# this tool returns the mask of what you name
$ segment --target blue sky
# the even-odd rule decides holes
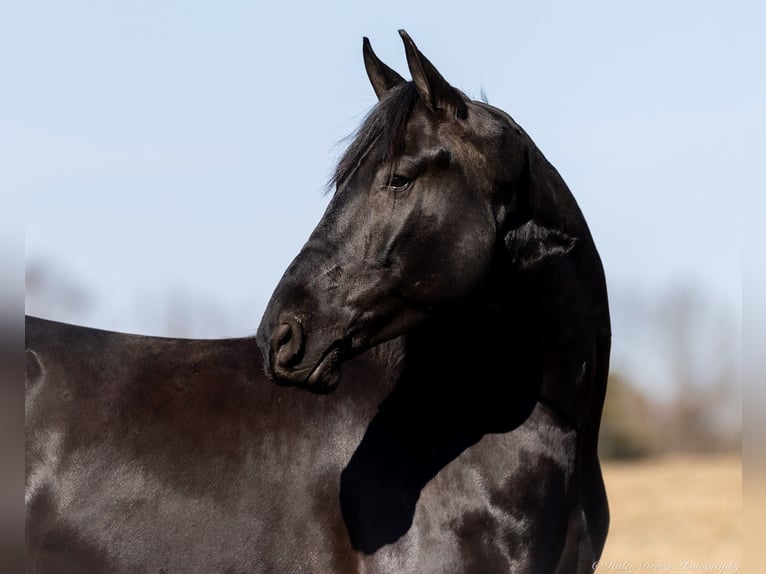
[[[448,80],[476,98],[483,88],[491,103],[508,111],[528,132],[565,178],[586,215],[603,258],[615,306],[656,298],[682,285],[704,294],[705,304],[721,310],[738,332],[741,300],[742,222],[749,196],[763,191],[754,169],[762,159],[764,133],[762,7],[755,4],[696,2],[385,2],[259,3],[237,2],[15,2],[0,23],[0,52],[3,56],[1,153],[7,163],[11,207],[25,213],[27,261],[46,261],[89,292],[91,306],[56,318],[112,329],[167,335],[167,324],[153,315],[176,298],[211,302],[211,311],[227,317],[201,336],[252,334],[273,287],[322,214],[327,201],[323,188],[344,143],[375,101],[361,62],[361,38],[368,35],[381,59],[407,76],[398,28],[405,28]],[[616,354],[637,365],[647,358],[628,349],[641,336],[635,316],[615,309]]]

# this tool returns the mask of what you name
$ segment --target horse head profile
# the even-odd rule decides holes
[[[520,274],[531,276],[547,263],[569,257],[558,269],[569,272],[560,279],[580,288],[584,282],[600,281],[600,263],[580,210],[560,177],[524,131],[508,114],[486,103],[472,100],[448,83],[404,31],[400,31],[413,81],[407,81],[377,58],[366,37],[363,43],[364,64],[378,101],[337,166],[332,180],[336,189],[325,214],[281,280],[270,301],[257,334],[268,374],[279,383],[301,386],[317,392],[330,392],[338,383],[343,360],[407,332],[429,320],[470,306],[474,313],[497,316],[497,309],[512,304],[513,280]],[[604,287],[585,311],[604,315]],[[465,334],[480,339],[492,336],[491,331]]]

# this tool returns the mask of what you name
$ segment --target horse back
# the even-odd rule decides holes
[[[250,339],[208,341],[158,338],[115,333],[27,317],[26,324],[26,519],[27,570],[33,572],[104,572],[131,571],[132,565],[151,565],[145,556],[154,554],[158,569],[168,564],[195,566],[194,551],[180,553],[179,537],[205,539],[205,523],[223,506],[236,503],[236,477],[250,473],[254,481],[269,474],[252,472],[248,459],[258,427],[271,425],[256,407],[268,405],[271,386],[263,377],[259,352]],[[222,525],[235,527],[234,521],[219,520]]]
[[[252,339],[196,340],[170,339],[122,334],[28,318],[26,345],[26,539],[28,572],[184,572],[355,571],[359,563],[348,541],[337,501],[338,478],[380,400],[374,396],[363,402],[357,397],[371,395],[368,383],[382,377],[378,361],[363,357],[347,369],[350,378],[360,380],[325,398],[271,383],[263,373],[261,356]]]

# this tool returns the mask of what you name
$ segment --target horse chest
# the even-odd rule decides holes
[[[509,433],[487,435],[446,466],[424,486],[416,503],[410,526],[394,541],[384,545],[380,544],[380,527],[407,523],[406,504],[401,498],[402,492],[390,492],[384,504],[379,503],[375,514],[370,504],[361,504],[367,509],[369,520],[360,519],[356,529],[368,529],[366,533],[354,532],[362,549],[361,562],[364,572],[552,572],[565,543],[565,536],[572,509],[577,503],[571,488],[576,436],[573,430],[556,426],[542,407],[532,413],[527,423]]]

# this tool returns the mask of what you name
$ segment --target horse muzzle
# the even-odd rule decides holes
[[[302,317],[291,315],[281,315],[274,326],[268,326],[265,320],[261,323],[256,336],[256,340],[263,356],[265,371],[268,377],[277,384],[300,387],[318,393],[329,393],[336,388],[340,380],[340,368],[343,358],[343,345],[339,342],[334,342],[322,352],[307,352],[307,342],[305,321]]]

